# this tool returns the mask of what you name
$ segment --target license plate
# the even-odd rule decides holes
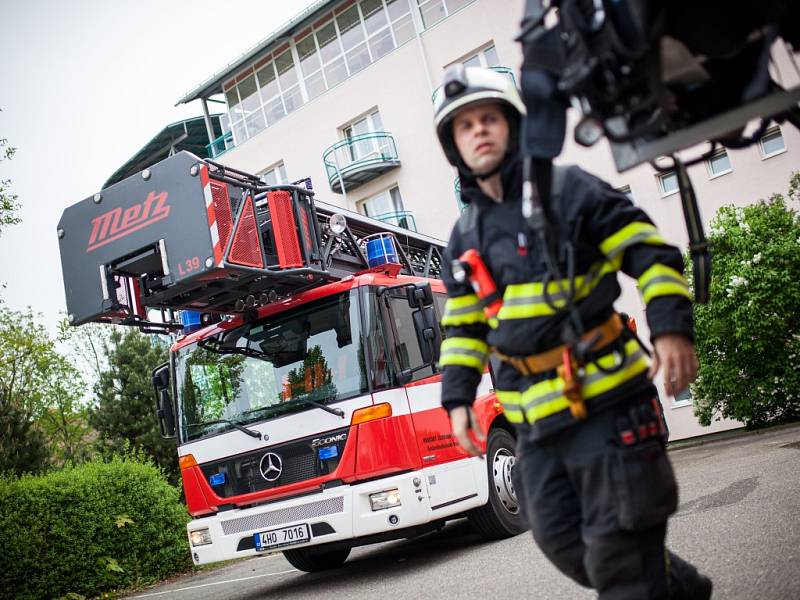
[[[311,538],[308,524],[301,524],[268,530],[254,534],[256,549],[260,551],[291,545],[308,542]]]

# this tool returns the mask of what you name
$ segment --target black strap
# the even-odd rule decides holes
[[[706,304],[709,299],[709,290],[711,275],[711,260],[708,243],[705,237],[703,227],[695,193],[687,171],[684,165],[676,155],[674,161],[682,205],[689,241],[689,249],[692,260],[695,301],[699,304]]]

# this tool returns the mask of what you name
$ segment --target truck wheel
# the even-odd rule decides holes
[[[299,570],[307,572],[316,572],[336,568],[340,566],[345,562],[349,555],[351,550],[350,548],[326,549],[325,545],[283,551],[283,555],[292,566]]]
[[[471,511],[468,515],[469,520],[482,537],[489,540],[505,538],[520,534],[528,528],[520,511],[511,476],[515,461],[515,440],[509,432],[501,428],[494,428],[488,433],[486,458],[489,487],[489,500],[486,505]]]

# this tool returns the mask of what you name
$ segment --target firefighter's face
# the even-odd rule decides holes
[[[503,111],[498,103],[486,103],[466,107],[460,110],[453,119],[453,134],[456,147],[467,166],[476,174],[488,173],[498,165],[505,155],[507,150],[509,137],[509,125]]]

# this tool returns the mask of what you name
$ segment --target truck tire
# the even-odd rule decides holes
[[[307,572],[316,572],[336,568],[342,565],[346,560],[351,552],[350,548],[327,549],[324,545],[283,551],[283,555],[292,566],[299,570]]]
[[[503,428],[494,428],[488,434],[486,458],[489,489],[489,500],[487,504],[468,513],[468,519],[481,536],[488,540],[500,539],[515,536],[525,531],[528,527],[521,513],[512,482],[511,475],[515,460],[515,438]]]

